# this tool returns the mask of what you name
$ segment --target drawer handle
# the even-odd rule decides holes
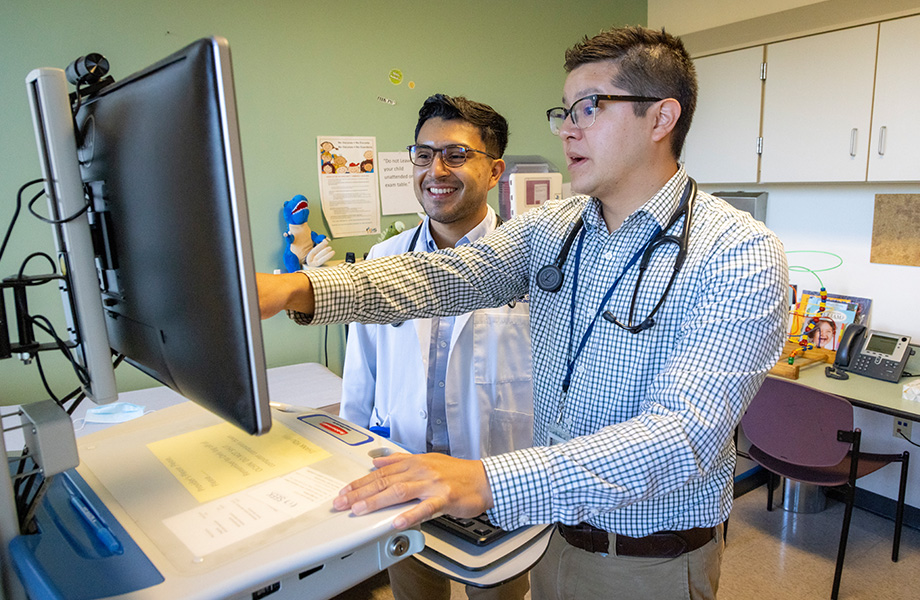
[[[880,156],[884,156],[885,152],[887,136],[887,126],[881,126],[879,132],[879,142],[878,153]]]
[[[850,149],[850,153],[851,157],[856,157],[856,149],[858,133],[858,128],[853,128],[851,132]]]

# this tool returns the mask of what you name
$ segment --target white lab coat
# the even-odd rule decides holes
[[[506,305],[495,309],[482,309],[455,317],[449,348],[445,401],[451,456],[474,459],[532,446],[533,409],[531,343],[528,303],[518,301],[513,308]],[[390,428],[392,440],[414,453],[425,452],[427,424],[427,379],[431,332],[431,319],[417,319],[396,326],[350,324],[343,376],[342,417],[363,427],[381,425]],[[368,255],[369,259],[408,251],[414,232],[413,228],[374,246]],[[494,214],[490,208],[490,223],[494,223]],[[417,246],[422,249],[421,236]]]

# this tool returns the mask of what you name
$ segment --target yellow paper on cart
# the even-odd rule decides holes
[[[331,455],[327,451],[297,434],[277,421],[268,433],[261,436],[250,436],[227,422],[147,444],[148,448],[185,488],[200,502],[207,502],[281,476]]]

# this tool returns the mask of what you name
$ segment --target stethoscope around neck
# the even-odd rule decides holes
[[[678,207],[664,228],[658,229],[646,245],[637,251],[611,286],[601,303],[601,308],[605,305],[622,278],[637,260],[639,261],[639,273],[633,290],[627,323],[622,323],[607,309],[600,313],[604,319],[632,333],[637,334],[655,325],[654,316],[664,303],[685,260],[689,244],[693,203],[697,194],[697,183],[689,177]],[[667,244],[676,244],[678,249],[671,276],[666,287],[654,307],[646,318],[636,325],[634,321],[639,289],[650,261],[656,250]],[[537,273],[536,282],[538,287],[545,292],[555,293],[561,289],[564,279],[563,270],[572,246],[577,241],[572,297],[573,311],[581,249],[585,235],[583,217],[579,216],[564,242],[554,262],[541,268]],[[666,232],[684,215],[684,220],[680,236],[670,235]]]
[[[419,238],[424,224],[420,224],[416,229],[410,242],[407,252],[412,252],[416,251]],[[497,228],[503,224],[503,220],[500,215],[496,213],[495,216],[495,228]],[[391,327],[400,327],[404,322],[400,321],[400,322],[391,323]],[[515,300],[509,303],[509,307],[513,308],[515,304]]]

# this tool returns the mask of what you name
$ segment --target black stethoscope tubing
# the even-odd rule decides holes
[[[605,319],[634,333],[638,333],[653,326],[655,322],[653,317],[663,304],[668,295],[676,277],[683,265],[689,246],[693,204],[697,194],[697,185],[694,179],[688,178],[680,203],[664,228],[657,232],[645,248],[639,266],[639,275],[633,290],[630,306],[628,324],[619,323],[609,310],[602,313]],[[666,243],[675,243],[678,247],[678,251],[670,280],[655,306],[647,318],[638,325],[632,325],[640,285],[652,256],[657,248]],[[536,279],[537,286],[543,291],[554,293],[561,289],[564,278],[563,269],[575,240],[585,234],[583,217],[580,215],[564,241],[556,260],[552,264],[543,266],[538,272]],[[666,233],[677,221],[684,215],[684,221],[680,238]]]
[[[571,382],[575,366],[590,337],[599,316],[603,315],[605,319],[636,335],[656,324],[653,316],[663,303],[685,259],[688,246],[693,204],[697,191],[697,187],[694,179],[689,179],[680,203],[664,229],[658,229],[644,247],[639,248],[607,290],[593,318],[584,332],[577,348],[573,348],[575,324],[575,303],[577,299],[577,281],[581,250],[584,240],[584,229],[582,219],[576,220],[576,227],[582,222],[579,233],[570,232],[569,236],[573,241],[577,234],[578,244],[576,251],[571,294],[571,303],[567,368],[562,383],[563,394],[567,393]],[[676,243],[679,248],[669,283],[653,310],[643,322],[636,326],[632,324],[638,290],[641,279],[655,249],[665,243]],[[628,325],[621,324],[604,308],[625,275],[641,256],[640,273],[633,292]],[[567,257],[562,253],[572,246],[567,239],[553,264],[547,266],[559,268],[560,272],[559,286],[561,287],[561,271]],[[682,237],[671,236],[666,233],[683,214],[684,218]],[[553,292],[558,291],[558,287],[554,290],[543,290]],[[560,407],[560,419],[563,413]]]

